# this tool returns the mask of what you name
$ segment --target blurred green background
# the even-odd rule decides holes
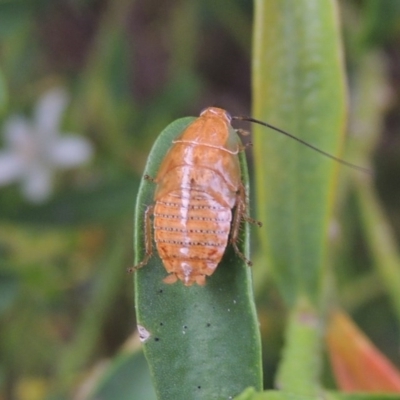
[[[135,196],[150,147],[165,125],[180,117],[198,114],[205,107],[214,105],[227,109],[233,115],[251,115],[250,71],[253,11],[251,2],[243,0],[219,1],[89,0],[4,1],[0,6],[0,399],[38,399],[87,398],[99,382],[119,376],[118,387],[134,378],[111,372],[135,359],[137,381],[146,387],[145,366],[138,352],[131,277],[125,272],[132,264],[132,225]],[[389,224],[388,239],[393,245],[387,252],[397,252],[400,236],[400,2],[396,0],[346,0],[339,2],[349,86],[349,145],[343,157],[350,162],[365,164],[360,148],[369,147],[374,168],[378,203]],[[373,265],[379,260],[379,239],[368,233],[367,213],[352,180],[345,180],[340,187],[338,212],[332,230],[335,248],[335,270],[341,304],[351,312],[359,325],[389,358],[399,366],[399,330],[392,305]],[[282,340],[284,306],[273,283],[269,282],[269,296],[258,299],[264,351],[265,388],[271,388]],[[327,366],[326,385],[334,385]],[[42,128],[50,132],[46,138],[37,133]],[[50,113],[60,115],[56,121],[51,120]],[[257,248],[255,243],[253,260],[257,262]],[[73,159],[81,151],[81,159]]]

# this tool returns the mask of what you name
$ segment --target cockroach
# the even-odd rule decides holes
[[[212,107],[204,110],[196,120],[187,127],[179,137],[174,140],[172,146],[162,162],[156,176],[152,181],[157,184],[154,198],[155,204],[148,206],[145,213],[146,241],[146,254],[144,260],[132,269],[136,269],[145,265],[152,254],[151,216],[153,216],[154,238],[158,253],[169,275],[164,279],[164,283],[175,283],[179,278],[187,287],[195,283],[204,286],[206,277],[212,275],[220,262],[228,244],[228,238],[231,234],[231,243],[237,255],[249,265],[251,264],[240,251],[237,244],[241,220],[254,221],[246,215],[247,206],[245,189],[241,179],[241,174],[238,156],[243,147],[230,123],[232,117],[223,109]]]
[[[254,122],[276,130],[325,155],[353,168],[363,169],[333,156],[276,127],[248,117],[231,117],[227,111],[213,106],[201,112],[200,116],[189,125],[180,136],[176,138],[160,166],[156,178],[144,177],[157,185],[154,197],[154,204],[147,206],[145,213],[145,237],[146,253],[144,259],[129,271],[134,271],[146,265],[153,252],[151,221],[153,216],[153,225],[154,239],[158,253],[169,275],[163,280],[170,285],[180,279],[186,287],[195,284],[202,285],[206,284],[206,277],[212,275],[220,262],[227,247],[229,238],[235,253],[249,266],[253,265],[241,252],[237,244],[242,221],[261,224],[247,216],[247,200],[245,188],[241,180],[241,173],[238,155],[244,148],[236,133],[242,133],[231,126],[232,119]]]

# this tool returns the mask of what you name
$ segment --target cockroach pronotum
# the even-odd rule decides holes
[[[162,162],[155,178],[144,177],[157,184],[153,205],[149,205],[145,212],[145,223],[146,253],[144,259],[129,271],[133,271],[146,265],[153,252],[151,228],[151,217],[153,216],[154,239],[158,253],[169,275],[163,281],[170,284],[180,280],[187,286],[194,284],[204,285],[208,276],[212,275],[220,262],[228,244],[228,236],[235,252],[249,267],[252,263],[241,253],[237,245],[241,221],[257,223],[247,215],[247,200],[244,186],[242,182],[238,154],[244,148],[231,124],[231,119],[251,121],[266,126],[292,138],[324,155],[350,167],[366,171],[365,169],[346,162],[327,153],[278,128],[252,118],[244,117],[232,117],[223,109],[211,107],[204,110],[176,139]]]

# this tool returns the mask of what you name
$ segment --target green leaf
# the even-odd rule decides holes
[[[248,388],[240,395],[234,398],[237,400],[318,400],[322,399],[331,400],[397,400],[399,396],[391,394],[354,393],[325,392],[323,392],[315,396],[306,396],[280,391],[275,391],[271,390],[257,393],[253,388]]]
[[[137,317],[138,323],[150,336],[144,342],[144,349],[150,368],[158,398],[163,399],[218,399],[236,395],[249,386],[253,386],[260,390],[262,386],[260,339],[251,285],[251,271],[229,246],[215,273],[207,279],[206,285],[202,287],[195,285],[186,288],[180,281],[169,286],[162,281],[167,274],[159,257],[155,253],[146,266],[136,272],[135,287]],[[160,135],[153,147],[144,173],[154,177],[173,139],[184,130],[194,118],[183,118],[172,123]],[[135,233],[136,263],[144,258],[144,231],[143,226],[144,212],[147,205],[153,204],[154,185],[144,179],[139,189],[136,212]],[[240,247],[244,254],[248,254],[248,227],[244,225]],[[246,186],[248,181],[244,156],[242,153],[241,160],[243,179]]]
[[[316,311],[305,302],[301,301],[298,305],[292,309],[289,319],[286,334],[286,344],[284,348],[282,358],[276,379],[276,386],[285,391],[295,393],[299,395],[314,397],[320,392],[321,388],[319,384],[320,356],[319,357],[320,349],[321,328],[322,324]]]
[[[93,282],[92,295],[88,300],[84,311],[81,316],[79,323],[76,324],[73,338],[65,348],[62,354],[58,356],[57,375],[61,391],[68,390],[76,374],[87,362],[91,357],[99,340],[101,333],[101,328],[104,324],[104,320],[108,316],[117,293],[126,277],[126,270],[123,268],[127,253],[127,240],[129,237],[120,226],[116,233],[110,233],[111,239],[109,240],[104,259],[98,267],[98,273],[95,281]]]
[[[148,368],[143,352],[139,351],[134,352],[128,351],[123,351],[114,359],[91,394],[87,399],[115,400],[113,399],[124,400],[139,399],[154,400],[156,399],[150,378],[150,374]]]
[[[287,131],[325,151],[338,156],[343,137],[345,121],[345,91],[341,49],[335,0],[306,0],[256,0],[255,16],[253,86],[254,116]],[[323,273],[326,266],[326,247],[328,224],[332,209],[335,177],[334,171],[339,167],[337,163],[282,135],[257,127],[255,131],[254,145],[259,218],[264,224],[261,236],[266,261],[271,268],[285,299],[292,305],[298,297],[309,298],[314,304],[318,303]]]
[[[385,56],[379,52],[370,52],[360,59],[357,65],[357,72],[355,81],[353,85],[354,89],[353,101],[354,103],[351,123],[352,139],[352,156],[362,165],[367,166],[379,139],[379,134],[383,129],[385,114],[390,102],[390,83],[386,75],[387,66]],[[400,321],[400,298],[398,294],[400,289],[400,255],[394,230],[379,200],[379,196],[375,186],[375,179],[357,174],[352,174],[351,188],[355,190],[356,198],[360,211],[363,234],[368,243],[368,248],[381,281],[385,285],[387,293],[396,313],[398,321]],[[377,287],[375,278],[373,287]],[[378,94],[387,93],[386,97]],[[396,196],[391,196],[394,200]]]
[[[378,1],[374,0],[366,0],[363,6],[364,10],[363,27],[361,35],[361,42],[367,46],[365,47],[376,47],[380,45],[384,45],[388,40],[396,40],[399,30],[400,4],[399,0],[382,0]]]
[[[8,93],[6,80],[5,78],[2,70],[0,70],[0,115],[3,114],[4,111],[7,105],[8,99]]]
[[[270,390],[262,392],[256,392],[253,388],[249,388],[240,395],[236,397],[235,396],[235,400],[317,400],[321,397],[313,396],[303,396],[298,394],[292,393],[288,393],[281,391],[276,391]]]
[[[15,198],[9,198],[8,201],[2,201],[0,211],[0,220],[27,223],[31,224],[69,226],[89,224],[97,224],[107,222],[115,222],[115,220],[128,215],[131,210],[132,204],[139,185],[139,179],[133,176],[129,176],[112,182],[108,182],[98,187],[81,190],[74,189],[61,193],[54,199],[42,205],[27,205],[24,203],[16,204]]]
[[[374,393],[340,393],[330,392],[329,394],[328,392],[327,400],[398,400],[400,395],[396,394]]]
[[[17,297],[20,289],[17,275],[10,272],[2,271],[0,274],[0,316],[1,316],[10,309]]]
[[[4,39],[12,35],[21,30],[25,29],[27,25],[29,25],[33,10],[34,10],[34,6],[26,2],[8,1],[2,1],[0,5],[0,38]]]

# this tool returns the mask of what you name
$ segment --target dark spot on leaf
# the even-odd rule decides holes
[[[157,342],[160,341],[160,338],[156,337],[155,338],[154,340]]]
[[[201,388],[200,384],[199,386],[197,386],[198,389],[202,389]]]
[[[208,322],[206,326],[209,327],[212,325],[209,323]]]
[[[164,323],[160,322],[160,326],[163,326],[163,324]]]
[[[184,327],[183,325],[183,329],[186,329],[189,328],[185,325]]]
[[[163,290],[161,289],[157,292],[159,293],[163,293]]]

